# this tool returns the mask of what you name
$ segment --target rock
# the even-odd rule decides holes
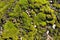
[[[38,26],[34,25],[35,28]]]
[[[47,30],[46,34],[48,35],[49,34],[49,30]]]
[[[54,0],[49,0],[50,4],[53,4],[54,2]]]
[[[22,40],[22,37],[19,39]]]
[[[54,30],[56,26],[56,25],[55,23],[52,27]]]
[[[51,3],[53,2],[51,1],[50,1]]]

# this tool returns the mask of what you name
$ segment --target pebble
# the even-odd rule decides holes
[[[50,1],[51,3],[53,2],[51,1]]]
[[[35,28],[38,26],[34,25]]]
[[[20,39],[22,40],[22,36]]]
[[[49,30],[47,30],[46,34],[48,35],[49,34]]]
[[[51,27],[54,29],[55,29],[56,25],[55,24]]]

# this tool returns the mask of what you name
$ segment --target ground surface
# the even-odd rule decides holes
[[[47,0],[0,0],[0,40],[60,40],[60,7],[59,0],[58,1],[56,0],[51,1]]]

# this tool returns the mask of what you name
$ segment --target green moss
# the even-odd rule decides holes
[[[15,40],[19,39],[18,38],[19,30],[15,27],[13,23],[9,21],[8,21],[4,24],[3,28],[4,26],[4,30],[2,34],[3,38],[7,38],[11,37]]]
[[[49,34],[50,35],[52,36],[54,40],[59,40],[60,38],[60,34],[59,30],[60,26],[60,22],[59,15],[60,17],[59,12],[60,4],[59,4],[54,1],[54,4],[52,4],[53,7],[57,9],[57,11],[51,8],[51,6],[48,0],[0,0],[0,26],[4,27],[3,28],[2,35],[0,35],[0,40],[6,40],[4,39],[11,40],[9,39],[10,37],[14,40],[17,40],[22,37],[22,40],[46,40],[46,34],[45,36],[47,29],[50,31]],[[54,29],[51,27],[48,26],[54,26],[52,25],[56,24],[56,29]]]

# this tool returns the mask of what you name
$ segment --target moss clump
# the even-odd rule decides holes
[[[52,36],[53,39],[55,40],[59,40],[60,38],[60,30],[59,32],[60,28],[59,30],[60,26],[60,17],[59,19],[60,15],[59,13],[60,13],[59,9],[60,11],[60,5],[59,7],[60,4],[56,3],[56,2],[55,0],[53,4],[49,4],[51,3],[47,0],[0,0],[0,27],[4,28],[2,29],[4,30],[0,29],[2,32],[2,34],[0,36],[0,40],[11,40],[9,39],[14,40],[46,40],[47,34],[46,36],[46,31],[49,30],[49,35]],[[56,26],[56,27],[54,30],[52,26],[55,24]]]

